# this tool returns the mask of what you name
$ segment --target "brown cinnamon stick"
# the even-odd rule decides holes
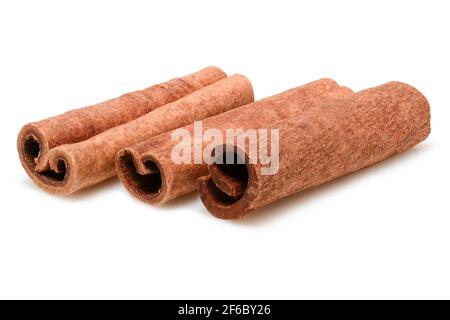
[[[163,203],[193,191],[196,187],[196,179],[208,173],[207,164],[177,164],[172,161],[171,154],[177,142],[172,140],[172,132],[168,132],[135,145],[126,148],[118,153],[116,157],[117,174],[124,185],[131,193],[142,200],[152,204]],[[203,129],[214,128],[224,131],[229,128],[239,128],[243,130],[250,128],[263,128],[280,120],[292,117],[322,103],[325,98],[346,96],[352,92],[350,89],[340,86],[331,79],[323,79],[253,103],[226,112],[204,120]],[[192,135],[195,128],[191,125],[184,128]]]
[[[17,145],[21,163],[30,177],[44,190],[54,193],[67,194],[110,177],[114,174],[114,149],[118,150],[126,145],[127,140],[134,144],[140,137],[144,139],[150,136],[190,122],[188,114],[195,114],[194,102],[192,97],[187,100],[193,104],[188,106],[181,102],[177,105],[168,106],[167,112],[177,112],[172,119],[170,114],[163,115],[159,108],[225,78],[227,74],[215,67],[208,67],[198,72],[138,91],[132,92],[96,105],[70,111],[58,116],[25,125],[19,133]],[[157,129],[136,131],[138,127],[145,126],[149,119],[145,114],[155,112],[155,117],[160,119]],[[202,114],[208,116],[217,112],[222,112],[220,107]],[[142,116],[145,117],[136,121],[128,128],[122,125]],[[226,94],[231,94],[231,90],[240,91],[241,87],[227,87]],[[241,104],[249,102],[247,95],[244,99],[240,100]],[[234,106],[238,106],[239,102],[233,100]],[[247,94],[250,85],[246,83]],[[244,82],[237,81],[240,86]],[[231,107],[226,100],[227,107]],[[213,91],[218,92],[216,87]],[[229,84],[227,80],[225,87]]]
[[[381,86],[361,91],[340,99],[332,99],[295,117],[283,120],[275,127],[279,127],[279,171],[273,175],[263,175],[261,170],[264,166],[260,164],[250,164],[248,160],[248,151],[234,144],[219,147],[246,159],[245,164],[212,164],[209,169],[209,175],[198,179],[198,188],[202,202],[211,214],[219,218],[230,219],[239,218],[254,210],[267,205],[291,194],[319,185],[328,181],[371,165],[410,148],[424,140],[430,134],[430,113],[428,101],[419,91],[404,83],[392,82]]]

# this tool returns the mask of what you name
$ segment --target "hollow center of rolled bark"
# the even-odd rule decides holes
[[[59,172],[56,172],[52,170],[47,171],[43,173],[41,173],[45,175],[49,178],[58,181],[63,181],[65,177],[67,170],[66,164],[63,159],[59,159],[57,163],[57,171]]]
[[[33,167],[34,168],[36,164],[38,158],[40,154],[40,150],[41,150],[39,141],[34,137],[34,136],[30,135],[25,138],[23,150],[25,159],[29,166]]]
[[[228,177],[234,180],[241,182],[246,182],[248,179],[248,172],[245,164],[215,164],[212,166],[215,166],[221,174],[224,177]]]
[[[41,146],[39,140],[32,135],[28,135],[25,139],[23,147],[23,151],[26,164],[34,171],[36,167],[37,162],[41,152]],[[52,170],[48,170],[43,172],[36,173],[51,180],[59,181],[57,182],[63,181],[67,170],[65,160],[59,159],[57,163],[57,172]]]
[[[238,201],[243,195],[248,183],[249,175],[247,167],[243,162],[239,155],[233,152],[228,151],[223,154],[225,160],[228,159],[234,159],[231,163],[224,162],[226,163],[215,163],[210,166],[210,172],[211,180],[208,186],[210,193],[215,199],[217,201],[223,205],[230,205]]]
[[[120,159],[120,163],[121,169],[125,175],[126,180],[134,191],[140,194],[151,195],[156,194],[160,192],[162,186],[162,182],[161,173],[158,167],[155,162],[149,160],[144,162],[144,165],[150,170],[150,174],[143,175],[138,173],[133,161],[131,154],[125,152]]]

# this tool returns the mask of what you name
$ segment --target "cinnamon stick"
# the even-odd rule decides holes
[[[70,111],[61,115],[25,125],[19,133],[17,143],[20,160],[25,170],[35,183],[46,191],[61,194],[68,194],[87,186],[98,182],[114,175],[114,149],[118,150],[126,145],[127,140],[134,144],[140,137],[144,139],[150,136],[189,122],[187,114],[195,114],[195,109],[180,102],[177,107],[173,105],[168,107],[167,111],[180,110],[172,119],[170,114],[162,115],[158,108],[188,95],[225,78],[226,74],[217,67],[208,67],[195,73],[147,88],[143,90],[132,92],[96,105]],[[155,111],[155,118],[159,117],[161,123],[157,129],[148,131],[143,130],[139,132],[133,130],[149,121],[148,117],[137,120],[128,128],[122,125]],[[227,88],[227,95],[232,90],[240,90],[235,88]],[[249,99],[242,99],[241,103],[248,103]],[[223,110],[218,108],[210,114]],[[249,82],[245,90],[249,90]],[[206,116],[211,115],[206,111]]]
[[[426,98],[414,88],[406,84],[398,82],[391,82],[384,85],[355,93],[339,99],[331,99],[320,106],[309,110],[295,117],[285,119],[275,126],[279,128],[279,171],[272,175],[262,175],[262,164],[250,164],[248,160],[248,151],[233,143],[220,146],[220,150],[224,150],[245,159],[245,164],[212,164],[209,168],[209,175],[198,179],[198,188],[202,202],[211,214],[219,218],[228,219],[236,219],[289,195],[321,184],[349,173],[362,169],[408,149],[426,139],[430,132],[430,109]]]
[[[192,163],[184,164],[177,164],[172,161],[171,154],[177,142],[172,139],[173,130],[124,149],[119,152],[116,157],[117,175],[128,191],[140,199],[151,204],[158,204],[163,203],[188,193],[195,191],[197,178],[208,174],[207,164],[203,163],[199,164]],[[204,120],[202,124],[204,129],[213,128],[223,131],[229,128],[239,128],[243,130],[250,128],[263,128],[280,120],[292,117],[318,105],[326,98],[335,97],[343,97],[353,92],[349,89],[338,85],[335,81],[328,79],[323,79],[282,93],[223,113]],[[184,128],[192,135],[195,127],[191,125]],[[204,146],[208,141],[203,141]],[[193,140],[191,146],[193,151]]]

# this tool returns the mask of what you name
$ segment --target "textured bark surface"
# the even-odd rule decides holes
[[[113,161],[114,155],[110,155],[110,151],[116,146],[120,149],[126,139],[133,138],[141,133],[128,131],[123,126],[118,132],[111,129],[131,121],[150,112],[155,112],[159,107],[175,101],[199,89],[214,83],[226,77],[226,73],[215,67],[208,67],[195,73],[141,90],[125,94],[117,98],[84,108],[72,110],[61,115],[25,125],[19,133],[17,144],[21,163],[32,180],[45,190],[54,193],[67,194],[111,176],[114,166]],[[102,162],[102,157],[109,157],[109,164]],[[90,173],[96,171],[99,175],[89,178]],[[94,138],[103,132],[102,138]],[[171,116],[167,115],[163,122]],[[145,120],[139,124],[144,125]]]
[[[126,148],[118,153],[116,160],[117,173],[124,186],[134,195],[142,200],[152,204],[163,203],[196,190],[196,179],[208,173],[207,164],[174,164],[171,158],[172,149],[179,142],[171,140],[172,132],[168,132],[135,145]],[[321,105],[324,99],[344,97],[352,93],[350,89],[340,86],[331,79],[323,79],[287,91],[282,93],[226,112],[204,120],[203,125],[204,130],[211,128],[220,129],[223,133],[227,128],[234,129],[238,128],[242,130],[264,128],[280,120],[290,118],[318,105]],[[193,125],[185,127],[193,136]],[[203,141],[204,145],[211,141]]]
[[[344,98],[330,100],[295,117],[280,121],[277,126],[280,131],[280,162],[279,171],[274,175],[261,175],[261,164],[244,164],[244,170],[225,170],[219,165],[211,165],[209,175],[198,179],[198,187],[202,201],[208,210],[216,217],[227,219],[239,218],[258,208],[262,207],[289,195],[320,184],[371,165],[410,148],[424,140],[430,134],[430,109],[426,98],[418,91],[405,83],[391,82],[384,85],[349,95]],[[236,145],[228,145],[238,153],[247,154],[248,150],[238,149]]]

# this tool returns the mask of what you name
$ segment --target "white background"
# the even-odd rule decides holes
[[[450,94],[449,39],[450,23],[448,1],[291,1],[122,1],[41,1],[1,1],[0,8],[0,106],[1,117],[0,298],[407,298],[450,298],[450,226],[449,183]],[[194,193],[157,209],[132,198],[115,179],[69,197],[52,196],[37,188],[21,168],[16,151],[16,135],[23,124],[97,102],[198,70],[209,65],[217,65],[229,73],[242,73],[252,80],[257,99],[324,77],[330,77],[356,91],[393,80],[405,81],[421,90],[429,100],[432,109],[432,133],[426,141],[408,152],[367,169],[279,202],[237,222],[218,220],[208,214]]]

